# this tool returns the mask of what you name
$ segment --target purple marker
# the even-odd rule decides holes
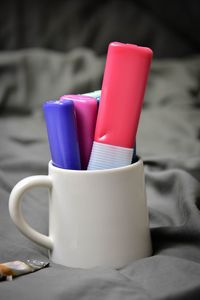
[[[51,100],[44,102],[43,107],[44,115],[46,123],[47,130],[50,149],[53,164],[57,167],[61,168],[66,169],[80,170],[81,168],[79,147],[77,129],[76,119],[73,101],[69,100],[62,101]]]
[[[74,102],[75,111],[76,113],[77,127],[79,143],[80,151],[81,165],[82,169],[87,169],[88,164],[91,152],[94,136],[94,132],[96,123],[97,111],[97,101],[95,98],[83,95],[64,95],[60,97],[60,100],[70,100]]]

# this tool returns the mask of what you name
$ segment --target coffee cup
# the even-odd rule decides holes
[[[10,195],[9,204],[10,216],[20,231],[26,236],[33,241],[49,250],[49,256],[52,261],[69,267],[82,268],[89,268],[97,266],[120,268],[125,266],[131,262],[151,255],[152,250],[149,226],[148,211],[146,200],[144,177],[144,169],[142,159],[138,159],[138,161],[130,165],[113,169],[97,170],[71,170],[58,168],[49,161],[49,171],[48,175],[43,175],[31,176],[21,180],[13,189]],[[49,236],[39,233],[26,222],[21,211],[21,202],[25,192],[34,187],[40,187],[43,186],[49,188]]]

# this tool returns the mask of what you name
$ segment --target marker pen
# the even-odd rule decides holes
[[[96,123],[97,111],[97,101],[95,98],[83,95],[64,95],[60,97],[60,100],[69,100],[73,101],[76,114],[77,128],[79,144],[80,151],[81,167],[83,169],[87,169],[88,164],[91,152],[94,136],[95,127]]]
[[[57,167],[65,169],[69,169],[80,170],[81,168],[79,148],[76,119],[73,101],[69,100],[60,101],[50,100],[43,103],[43,108],[47,131],[51,155],[53,164]]]
[[[135,141],[135,145],[134,143],[133,153],[132,157],[131,164],[135,163],[137,161],[137,157],[136,144],[136,138]]]
[[[93,97],[99,102],[100,100],[101,94],[101,90],[97,90],[92,92],[91,92],[83,94],[83,95]]]
[[[104,74],[99,108],[96,125],[95,134],[92,150],[88,167],[89,170],[100,169],[113,168],[127,165],[131,163],[133,155],[133,147],[135,140],[146,85],[152,57],[152,50],[145,47],[140,47],[136,45],[114,42],[109,45]]]

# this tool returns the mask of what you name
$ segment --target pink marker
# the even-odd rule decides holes
[[[80,149],[81,167],[83,169],[87,169],[87,167],[91,151],[94,138],[94,133],[96,121],[97,111],[97,101],[95,98],[87,96],[81,95],[64,95],[60,97],[60,100],[72,100],[74,103],[75,110],[77,122],[77,126],[79,145]]]
[[[88,167],[89,170],[113,168],[127,165],[131,163],[133,152],[133,146],[135,142],[136,134],[143,101],[148,75],[152,58],[152,50],[148,48],[130,44],[125,44],[117,42],[112,42],[109,46],[103,80],[100,105],[97,118],[94,141],[91,155]]]

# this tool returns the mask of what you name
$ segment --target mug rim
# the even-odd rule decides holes
[[[81,170],[65,169],[54,166],[52,160],[49,161],[48,165],[50,170],[62,173],[66,173],[87,174],[94,174],[111,173],[115,173],[121,171],[126,171],[133,168],[136,168],[143,164],[143,161],[141,157],[137,156],[137,161],[129,165],[120,167],[107,169],[93,170]]]

